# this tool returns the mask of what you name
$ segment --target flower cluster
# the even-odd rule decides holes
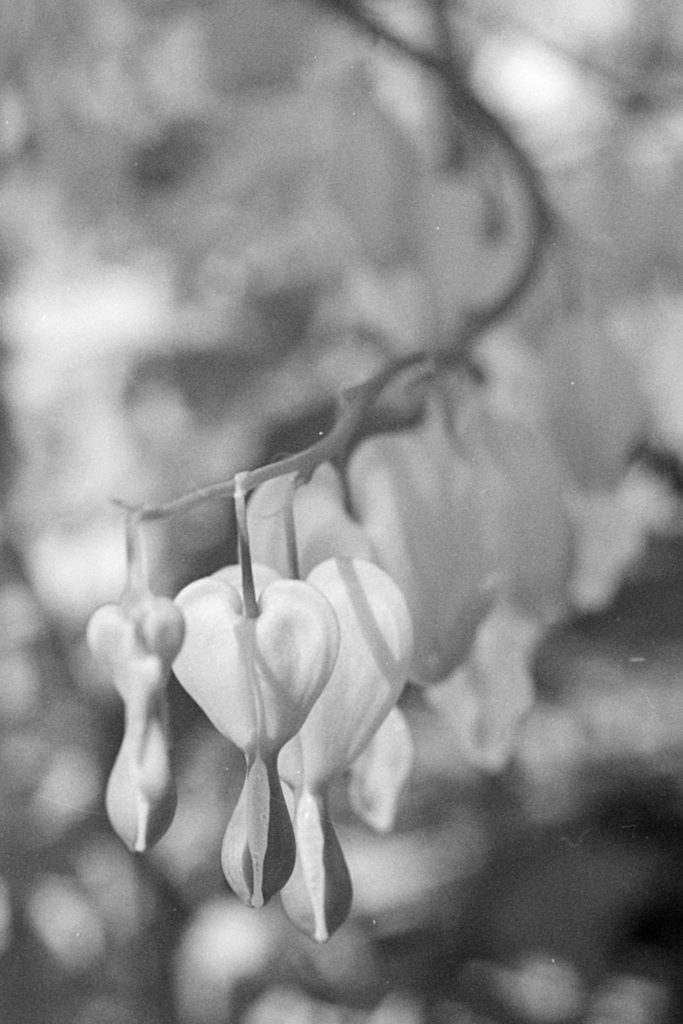
[[[223,872],[233,891],[247,906],[260,907],[278,893],[289,920],[312,938],[323,942],[342,924],[351,909],[352,881],[329,809],[330,786],[345,779],[351,806],[368,825],[381,831],[392,828],[399,796],[412,767],[413,743],[398,702],[407,683],[423,688],[424,700],[450,729],[454,744],[472,763],[493,771],[509,758],[519,724],[533,702],[532,659],[540,635],[567,610],[576,539],[569,511],[561,444],[552,443],[534,425],[503,413],[491,390],[460,379],[455,394],[440,382],[431,385],[419,426],[370,435],[328,457],[311,460],[306,473],[287,462],[248,489],[239,473],[233,487],[238,526],[239,561],[185,587],[173,602],[153,596],[141,579],[134,549],[132,578],[120,605],[98,609],[87,630],[91,649],[111,673],[126,708],[124,739],[106,790],[111,824],[131,849],[142,852],[163,834],[173,815],[176,797],[170,770],[165,688],[171,670],[228,744],[242,752],[245,763],[244,786],[229,809],[221,856]]]

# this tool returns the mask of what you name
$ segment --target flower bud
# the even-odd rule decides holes
[[[166,694],[171,662],[181,647],[184,634],[184,621],[181,612],[169,600],[148,594],[142,597],[132,606],[108,605],[99,608],[90,619],[87,630],[87,642],[92,652],[108,670],[124,702],[125,715],[123,741],[108,781],[106,793],[106,807],[114,830],[132,851],[144,852],[163,835],[171,823],[176,808],[176,791],[170,765]]]

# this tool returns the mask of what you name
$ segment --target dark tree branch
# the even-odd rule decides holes
[[[513,134],[498,116],[488,109],[472,91],[459,66],[453,40],[449,42],[446,52],[433,52],[403,37],[366,9],[359,0],[316,0],[322,5],[346,18],[373,38],[386,44],[440,78],[444,85],[449,106],[455,117],[476,140],[489,139],[503,149],[529,200],[529,219],[528,242],[518,270],[499,299],[487,307],[471,311],[457,330],[454,347],[460,360],[481,333],[504,317],[521,299],[532,282],[541,263],[546,245],[558,230],[558,223],[539,173]]]

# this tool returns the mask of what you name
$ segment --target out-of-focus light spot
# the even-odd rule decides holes
[[[72,530],[53,530],[40,535],[27,551],[32,580],[43,604],[62,620],[82,623],[98,605],[117,598],[122,588],[124,564],[121,555],[121,523],[113,519]]]
[[[428,897],[455,877],[464,877],[475,872],[481,866],[485,849],[485,837],[475,821],[459,821],[455,826],[444,830],[440,836],[430,835],[428,843],[422,831],[378,837],[362,831],[344,831],[341,838],[344,852],[354,883],[354,910],[363,916],[379,918],[381,927],[387,915],[395,922],[404,916],[414,921],[417,913],[428,905]]]
[[[34,708],[40,691],[40,677],[35,665],[29,656],[21,650],[16,650],[0,656],[0,675],[2,682],[0,689],[0,716],[5,723],[27,716]]]
[[[634,16],[635,0],[576,0],[570,5],[560,5],[558,9],[558,21],[564,20],[563,28],[572,33],[575,40],[613,41],[615,36],[628,30],[633,21]]]
[[[27,901],[28,918],[36,934],[55,959],[67,970],[76,972],[89,969],[103,956],[105,949],[105,937],[103,927],[94,910],[68,879],[55,875],[44,876]]]
[[[577,129],[587,117],[592,119],[594,103],[581,73],[552,51],[521,35],[502,39],[491,39],[481,49],[474,64],[474,80],[488,100],[523,123],[547,125],[561,114],[565,131],[575,121]]]
[[[140,340],[163,333],[169,327],[168,282],[159,268],[152,268],[152,273],[145,273],[143,268],[113,270],[91,278],[71,278],[67,288],[62,280],[51,282],[42,278],[25,285],[23,289],[9,296],[6,302],[8,333],[11,343],[22,350],[40,351],[42,358],[54,361],[64,358],[65,353],[91,353],[95,344],[102,350],[109,347],[124,349],[140,345]]]
[[[84,752],[74,748],[64,748],[54,755],[42,780],[34,796],[34,809],[44,823],[49,825],[50,830],[59,832],[84,815],[92,812],[99,793],[99,769],[94,759]]]
[[[194,1024],[211,1024],[225,1013],[233,990],[240,981],[257,975],[264,970],[273,952],[278,929],[270,912],[266,909],[258,914],[230,899],[216,899],[206,903],[198,912],[184,936],[177,955],[176,978],[179,1006]]]
[[[97,907],[105,922],[108,934],[122,942],[128,942],[138,933],[146,906],[140,902],[139,880],[136,875],[135,861],[116,837],[100,837],[79,850],[76,862],[76,875],[84,890]]]
[[[47,755],[47,746],[45,740],[33,729],[16,730],[4,737],[0,749],[0,768],[2,772],[3,790],[28,793],[39,786]]]
[[[404,993],[396,992],[384,998],[367,1019],[367,1024],[422,1024],[425,1018],[424,1012],[422,1007],[416,998]],[[453,1020],[466,1020],[466,1018],[452,1016],[447,1018]]]
[[[640,977],[624,975],[611,978],[602,988],[594,1000],[585,1020],[587,1024],[660,1024],[669,1019],[670,999],[666,986],[653,980]]]
[[[501,968],[497,974],[497,986],[501,995],[515,1012],[522,1014],[529,1020],[541,1024],[556,1024],[576,1017],[584,1007],[586,995],[583,983],[574,968],[565,961],[548,955],[535,953],[523,958],[515,969]]]
[[[22,583],[7,581],[0,590],[0,621],[3,625],[3,644],[9,645],[18,645],[29,642],[37,638],[44,630],[35,601],[32,597],[27,586]]]
[[[279,986],[270,989],[254,1002],[244,1018],[245,1024],[354,1024],[359,1019],[355,1015],[351,1015],[347,1009],[313,998],[306,993],[296,989]]]

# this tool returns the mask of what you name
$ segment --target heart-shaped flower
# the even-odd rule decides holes
[[[479,622],[491,603],[489,563],[481,535],[479,520],[478,483],[473,467],[464,457],[442,412],[432,404],[426,422],[416,430],[375,437],[362,442],[349,461],[348,474],[352,511],[373,545],[374,559],[398,584],[406,598],[413,622],[415,645],[411,674],[412,682],[432,682],[444,678],[466,657]]]
[[[226,580],[225,571],[190,583],[175,597],[186,618],[186,638],[173,667],[181,684],[203,710],[218,731],[247,754],[267,756],[277,752],[298,731],[329,678],[337,658],[339,631],[335,615],[328,601],[313,587],[302,581],[277,578],[260,590],[258,617],[246,617],[240,591]]]
[[[321,593],[333,608],[339,624],[339,653],[329,680],[299,731],[296,741],[281,752],[281,774],[294,787],[302,780],[296,769],[292,771],[292,752],[296,763],[298,744],[303,750],[306,784],[312,789],[320,788],[346,770],[367,744],[399,697],[406,682],[413,646],[413,629],[407,603],[400,589],[390,576],[376,565],[360,560],[334,558],[317,565],[307,577],[307,583]]]
[[[259,907],[280,889],[293,869],[295,856],[294,838],[276,768],[279,751],[298,731],[332,673],[339,647],[339,628],[333,608],[320,592],[302,581],[279,579],[269,567],[254,565],[253,573],[258,595],[259,614],[252,618],[245,614],[243,598],[237,584],[238,567],[229,567],[185,587],[176,598],[188,622],[186,640],[173,668],[182,685],[204,711],[218,731],[245,753],[247,769],[243,791],[226,829],[222,853],[223,871],[241,900]]]
[[[297,867],[281,894],[285,910],[295,925],[318,941],[325,941],[345,919],[351,906],[351,879],[325,803],[328,784],[346,770],[366,746],[397,700],[405,684],[412,653],[412,626],[405,598],[390,576],[373,563],[349,559],[331,559],[316,565],[306,581],[325,595],[336,613],[340,631],[339,655],[329,681],[297,735],[283,750],[279,762],[281,776],[294,791],[294,824],[297,843]]]

